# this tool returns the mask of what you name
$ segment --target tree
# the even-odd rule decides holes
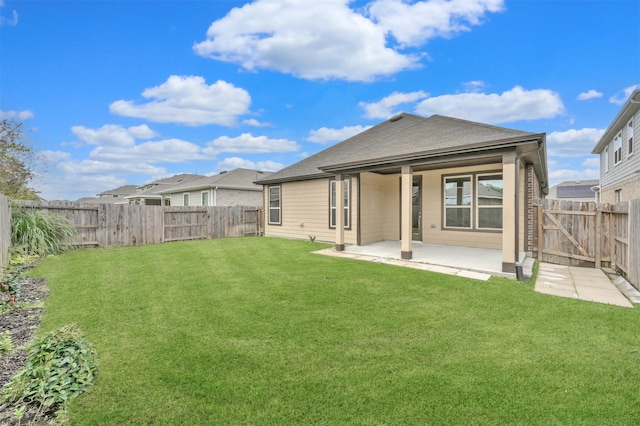
[[[28,145],[26,138],[26,134],[20,122],[10,119],[4,118],[0,123],[0,192],[9,198],[16,199],[38,199],[37,193],[28,186],[34,175],[34,168],[36,160],[36,153],[34,149]]]

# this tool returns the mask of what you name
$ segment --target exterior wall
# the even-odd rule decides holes
[[[262,191],[232,190],[228,189],[218,189],[215,191],[211,189],[188,191],[170,194],[170,206],[184,206],[184,194],[189,193],[189,206],[202,206],[202,192],[208,192],[209,206],[214,206],[214,201],[216,206],[263,206],[263,196]]]
[[[335,243],[336,229],[329,227],[329,185],[330,179],[316,179],[307,181],[291,182],[280,183],[281,191],[281,225],[272,225],[265,221],[265,235],[278,237],[298,239],[309,239],[309,236],[315,236],[317,241]],[[356,177],[350,177],[351,181],[350,215],[351,219],[350,229],[344,229],[345,244],[357,244],[358,214],[357,208],[358,190],[358,182]],[[269,218],[268,205],[268,191],[269,185],[265,185],[264,192],[265,218]]]
[[[638,180],[636,171],[640,170],[640,147],[639,143],[640,133],[640,110],[633,115],[633,125],[634,133],[633,137],[634,145],[633,154],[628,155],[628,137],[627,126],[629,119],[622,123],[622,128],[616,128],[607,144],[608,150],[608,171],[605,163],[605,149],[600,153],[601,171],[601,202],[610,203],[615,201],[615,197],[614,193],[616,189],[622,189],[622,201],[635,198],[639,198],[636,191],[629,185],[637,184]],[[615,156],[613,151],[614,146],[613,140],[620,131],[622,131],[622,160],[619,164],[614,164]]]
[[[360,221],[361,237],[360,244],[365,245],[384,240],[384,220],[385,214],[383,206],[386,204],[385,193],[385,177],[374,173],[360,173],[360,190],[361,194],[360,205]]]
[[[227,189],[218,189],[216,196],[216,206],[263,206],[263,200],[262,191],[233,190]],[[213,198],[210,194],[210,203],[213,203]]]
[[[526,230],[525,251],[530,255],[532,255],[534,247],[534,237],[536,222],[535,203],[541,198],[542,194],[539,181],[534,171],[533,166],[529,165],[526,172],[527,179],[526,206]]]
[[[605,188],[601,188],[601,203],[612,203],[616,202],[615,195],[615,190],[621,190],[622,201],[627,201],[633,199],[640,199],[640,174],[638,174],[615,184],[611,184]],[[640,153],[638,153],[638,158],[640,158]],[[638,165],[639,169],[640,165]]]
[[[518,250],[521,256],[526,250],[527,226],[527,173],[526,166],[521,162],[519,173],[519,187],[518,189],[519,193],[518,204],[519,202],[518,211],[518,222],[519,226],[518,233]]]

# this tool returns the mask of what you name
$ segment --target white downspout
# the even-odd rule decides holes
[[[218,186],[215,186],[213,189],[213,207],[216,207],[217,205],[217,194]]]

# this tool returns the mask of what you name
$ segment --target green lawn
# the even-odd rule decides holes
[[[101,372],[95,387],[70,405],[71,424],[162,424],[569,424],[637,424],[640,414],[640,309],[628,309],[537,294],[531,284],[497,278],[484,282],[381,264],[321,256],[310,252],[327,246],[317,243],[266,238],[238,238],[113,249],[80,250],[45,259],[31,274],[48,278],[50,293],[41,332],[76,322],[98,349]]]

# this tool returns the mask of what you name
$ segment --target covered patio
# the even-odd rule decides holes
[[[491,275],[504,276],[515,279],[515,274],[507,273],[502,271],[502,263],[503,257],[502,250],[493,249],[427,244],[417,241],[412,241],[413,258],[408,262],[422,263],[478,272],[486,273]],[[401,241],[383,241],[360,246],[356,245],[347,245],[344,250],[347,254],[364,255],[384,259],[401,259]]]

